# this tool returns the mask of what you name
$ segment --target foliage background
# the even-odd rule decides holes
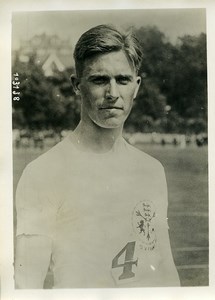
[[[207,67],[206,44],[206,33],[201,33],[198,35],[185,35],[178,38],[177,42],[173,45],[166,37],[164,33],[155,26],[144,26],[146,27],[133,28],[141,44],[144,57],[140,72],[142,79],[142,83],[131,114],[126,122],[125,129],[129,132],[160,132],[171,133],[198,134],[207,131]],[[56,130],[69,129],[74,129],[79,120],[80,106],[80,99],[76,97],[72,89],[70,81],[70,76],[74,71],[73,67],[68,68],[62,72],[56,71],[54,76],[45,77],[41,65],[37,64],[36,55],[32,54],[28,63],[24,63],[19,61],[17,52],[13,65],[13,72],[19,72],[21,101],[13,101],[13,128],[38,129],[52,129]]]

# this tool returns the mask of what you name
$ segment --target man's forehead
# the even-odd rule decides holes
[[[83,67],[83,75],[89,74],[106,75],[109,73],[116,73],[124,75],[130,75],[135,73],[135,69],[132,63],[128,58],[124,52],[125,51],[114,51],[116,52],[103,53],[95,56],[86,60],[85,61]]]

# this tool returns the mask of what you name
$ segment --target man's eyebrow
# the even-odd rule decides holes
[[[120,74],[116,76],[116,79],[123,79],[121,78],[126,79],[132,81],[134,77],[132,75],[128,74]]]
[[[92,80],[100,78],[109,79],[110,77],[108,75],[104,74],[95,74],[91,75],[86,79],[91,80]]]
[[[106,74],[94,74],[92,75],[91,75],[86,79],[91,80],[102,78],[103,79],[108,79],[112,77]],[[126,79],[132,81],[134,77],[132,75],[128,74],[119,74],[114,77],[117,79],[123,79],[121,78]]]

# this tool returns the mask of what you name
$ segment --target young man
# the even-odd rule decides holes
[[[111,26],[101,25],[91,29],[82,35],[77,44],[74,53],[77,74],[71,78],[75,92],[81,95],[81,120],[74,132],[49,151],[28,165],[21,177],[17,191],[17,214],[18,220],[15,271],[16,288],[42,288],[50,262],[54,276],[54,288],[76,288],[172,286],[179,286],[179,279],[173,260],[169,241],[167,219],[167,189],[163,167],[157,160],[129,145],[122,137],[123,125],[130,112],[141,81],[138,72],[141,62],[141,52],[136,38],[131,34],[124,34]]]

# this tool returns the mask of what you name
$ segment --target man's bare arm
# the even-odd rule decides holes
[[[40,235],[24,235],[24,234],[17,237],[16,244],[15,270],[15,280],[16,288],[25,289],[41,288],[42,290],[47,271],[50,263],[52,248],[52,242],[50,238]]]

